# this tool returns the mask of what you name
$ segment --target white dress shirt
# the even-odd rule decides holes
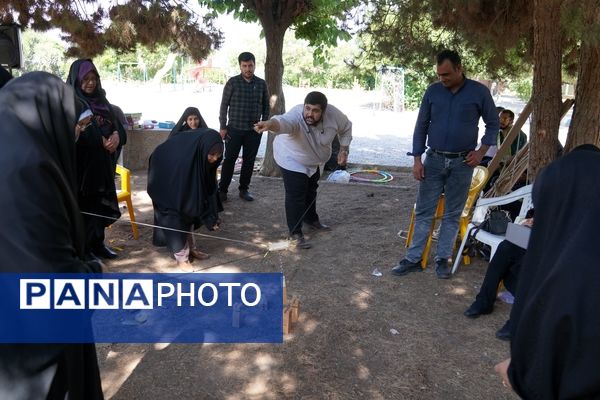
[[[300,104],[294,107],[285,114],[271,117],[279,122],[280,128],[273,142],[274,156],[275,160],[279,166],[287,170],[306,174],[310,177],[315,173],[318,167],[328,161],[331,155],[331,144],[337,134],[341,146],[349,146],[352,139],[352,124],[345,114],[332,105],[328,105],[319,122],[314,125],[307,125],[303,117],[304,104]]]

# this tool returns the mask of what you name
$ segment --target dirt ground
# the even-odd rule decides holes
[[[391,276],[390,269],[405,253],[404,242],[398,235],[399,229],[407,229],[409,216],[416,194],[415,182],[409,174],[397,172],[393,184],[378,185],[321,183],[318,195],[318,210],[321,220],[333,228],[330,232],[320,233],[304,230],[313,245],[310,250],[288,250],[268,253],[257,247],[208,238],[197,238],[197,248],[211,254],[211,259],[192,264],[195,270],[203,272],[284,272],[289,294],[300,297],[300,320],[282,344],[158,344],[152,345],[98,344],[98,355],[106,398],[115,399],[512,399],[517,397],[502,386],[493,369],[494,364],[508,356],[510,346],[493,335],[508,317],[511,306],[498,302],[493,314],[470,320],[461,315],[475,297],[487,264],[480,260],[463,268],[450,280],[438,280],[432,268],[402,277]],[[280,179],[254,176],[251,189],[257,200],[248,204],[237,197],[236,182],[232,182],[230,199],[222,215],[222,230],[213,234],[226,238],[259,243],[274,242],[284,238],[286,232],[283,183]],[[150,227],[140,227],[141,239],[133,240],[129,224],[120,222],[107,231],[109,243],[120,251],[120,258],[106,265],[109,272],[176,272],[177,268],[165,250],[152,247]],[[133,203],[138,221],[152,224],[152,206],[145,191],[146,173],[140,172],[133,175]],[[376,267],[384,274],[380,278],[371,274]],[[203,228],[197,232],[213,235]]]

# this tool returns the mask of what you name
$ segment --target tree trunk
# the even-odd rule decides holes
[[[161,81],[163,76],[171,70],[177,56],[177,54],[173,53],[169,53],[166,60],[165,61],[164,65],[158,70],[153,78],[152,82],[155,86],[156,85],[160,84]]]
[[[556,158],[558,143],[558,133],[560,120],[561,96],[561,61],[562,49],[560,23],[561,0],[534,0],[534,17],[533,21],[534,31],[534,70],[532,100],[533,110],[533,115],[530,132],[530,154],[528,172],[531,181],[533,181],[541,169]]]
[[[593,27],[600,25],[600,0],[585,0],[583,7],[586,12],[580,52],[580,56],[574,109],[566,144],[565,151],[569,151],[582,144],[590,143],[600,146],[600,41],[590,33]]]
[[[270,115],[277,115],[285,113],[285,100],[282,88],[282,83],[284,67],[283,62],[283,46],[285,34],[287,29],[280,26],[268,26],[263,22],[263,28],[265,32],[266,49],[265,76],[269,92],[270,100]],[[274,134],[269,132],[267,139],[267,144],[265,154],[260,172],[260,175],[267,176],[281,176],[280,171],[273,157],[273,146]]]

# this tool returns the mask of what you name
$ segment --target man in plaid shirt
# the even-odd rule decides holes
[[[257,135],[253,128],[257,122],[267,120],[269,116],[269,100],[266,82],[254,75],[255,65],[255,58],[253,54],[248,52],[242,52],[238,58],[241,74],[230,78],[224,87],[219,116],[220,126],[220,134],[227,143],[223,162],[219,187],[219,196],[223,202],[227,200],[228,188],[232,178],[235,163],[243,146],[243,159],[239,183],[239,196],[246,201],[253,201],[253,197],[248,191],[253,171],[254,162],[259,148],[262,135]]]

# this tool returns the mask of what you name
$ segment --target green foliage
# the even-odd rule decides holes
[[[420,105],[421,100],[425,91],[429,85],[432,82],[427,75],[414,71],[408,71],[405,75],[405,109],[410,110],[418,109]]]
[[[455,5],[460,0],[446,0],[440,1],[428,0],[376,0],[365,17],[365,21],[360,32],[361,45],[369,58],[376,60],[387,60],[390,65],[402,66],[413,71],[423,71],[422,75],[434,78],[432,66],[434,62],[436,53],[445,48],[454,49],[461,54],[464,67],[469,76],[477,76],[500,80],[519,75],[530,68],[530,43],[527,35],[511,41],[511,37],[497,37],[492,41],[491,32],[476,34],[477,29],[484,30],[483,23],[476,18],[487,19],[476,15],[481,11],[477,7],[469,11]],[[500,7],[498,18],[505,14],[512,15],[512,11]],[[495,32],[500,23],[496,22],[488,31]]]
[[[520,77],[525,73],[531,73],[533,41],[533,2],[526,0],[496,0],[476,1],[454,0],[372,0],[360,29],[360,37],[367,56],[375,60],[388,59],[391,65],[399,65],[416,70],[424,71],[429,68],[436,53],[443,48],[453,48],[462,55],[463,65],[471,76],[478,76],[499,80],[506,80]],[[600,24],[584,27],[584,17],[590,13],[581,0],[563,0],[561,4],[561,24],[555,28],[562,30],[563,70],[567,73],[566,80],[572,80],[578,70],[580,41],[583,35],[596,43],[600,40]]]
[[[109,79],[116,79],[117,75],[117,71],[118,63],[117,61],[119,57],[116,51],[112,49],[108,49],[98,56],[94,57],[93,61],[97,68],[103,80]]]
[[[310,12],[300,16],[295,23],[295,34],[297,38],[308,40],[309,45],[315,48],[314,54],[315,60],[324,60],[326,49],[336,47],[340,41],[349,41],[351,38],[347,24],[347,13],[359,4],[359,1],[353,0],[312,0],[312,8]]]
[[[244,22],[256,22],[258,19],[257,15],[255,11],[243,5],[243,1],[237,0],[200,0],[199,4],[208,8],[211,10],[210,14],[214,19],[220,14],[232,14],[237,19]]]
[[[526,102],[531,99],[533,84],[532,77],[530,76],[523,77],[517,78],[513,80],[508,83],[508,88],[513,91],[516,92],[518,97],[522,100]]]
[[[332,51],[325,52],[320,60],[315,60],[313,55],[315,50],[307,41],[293,38],[286,38],[283,50],[283,57],[285,68],[283,78],[285,84],[293,86],[301,86],[308,85],[318,87],[344,88],[348,89],[353,87],[357,84],[364,88],[373,88],[375,79],[373,71],[366,71],[362,69],[352,67],[349,63],[357,57],[355,44],[347,42],[342,42]]]
[[[94,62],[102,75],[103,79],[128,80],[143,81],[151,79],[164,64],[170,51],[169,47],[162,45],[158,45],[153,50],[141,45],[137,45],[135,51],[127,52],[118,52],[112,49],[108,49],[99,56],[94,58]],[[179,72],[184,68],[188,69],[189,58],[179,55],[176,59],[177,71]],[[172,77],[168,73],[164,78],[166,82],[172,82]]]
[[[64,78],[68,72],[70,63],[65,54],[65,49],[58,39],[52,39],[49,35],[45,35],[31,30],[25,30],[22,35],[23,58],[23,66],[21,73],[36,71],[46,71],[54,74],[62,78]]]
[[[307,40],[309,45],[313,48],[314,61],[325,62],[327,48],[336,47],[340,41],[347,41],[351,39],[347,24],[347,13],[359,4],[361,0],[297,0],[283,1],[275,0],[260,2],[254,2],[239,0],[200,0],[199,4],[212,10],[210,15],[214,17],[219,14],[232,14],[235,18],[244,22],[260,22],[265,29],[265,24],[279,24],[284,30],[289,26],[294,27],[295,38]]]
[[[211,83],[218,84],[225,84],[228,78],[228,77],[221,69],[213,68],[209,68],[204,70],[204,79]]]

